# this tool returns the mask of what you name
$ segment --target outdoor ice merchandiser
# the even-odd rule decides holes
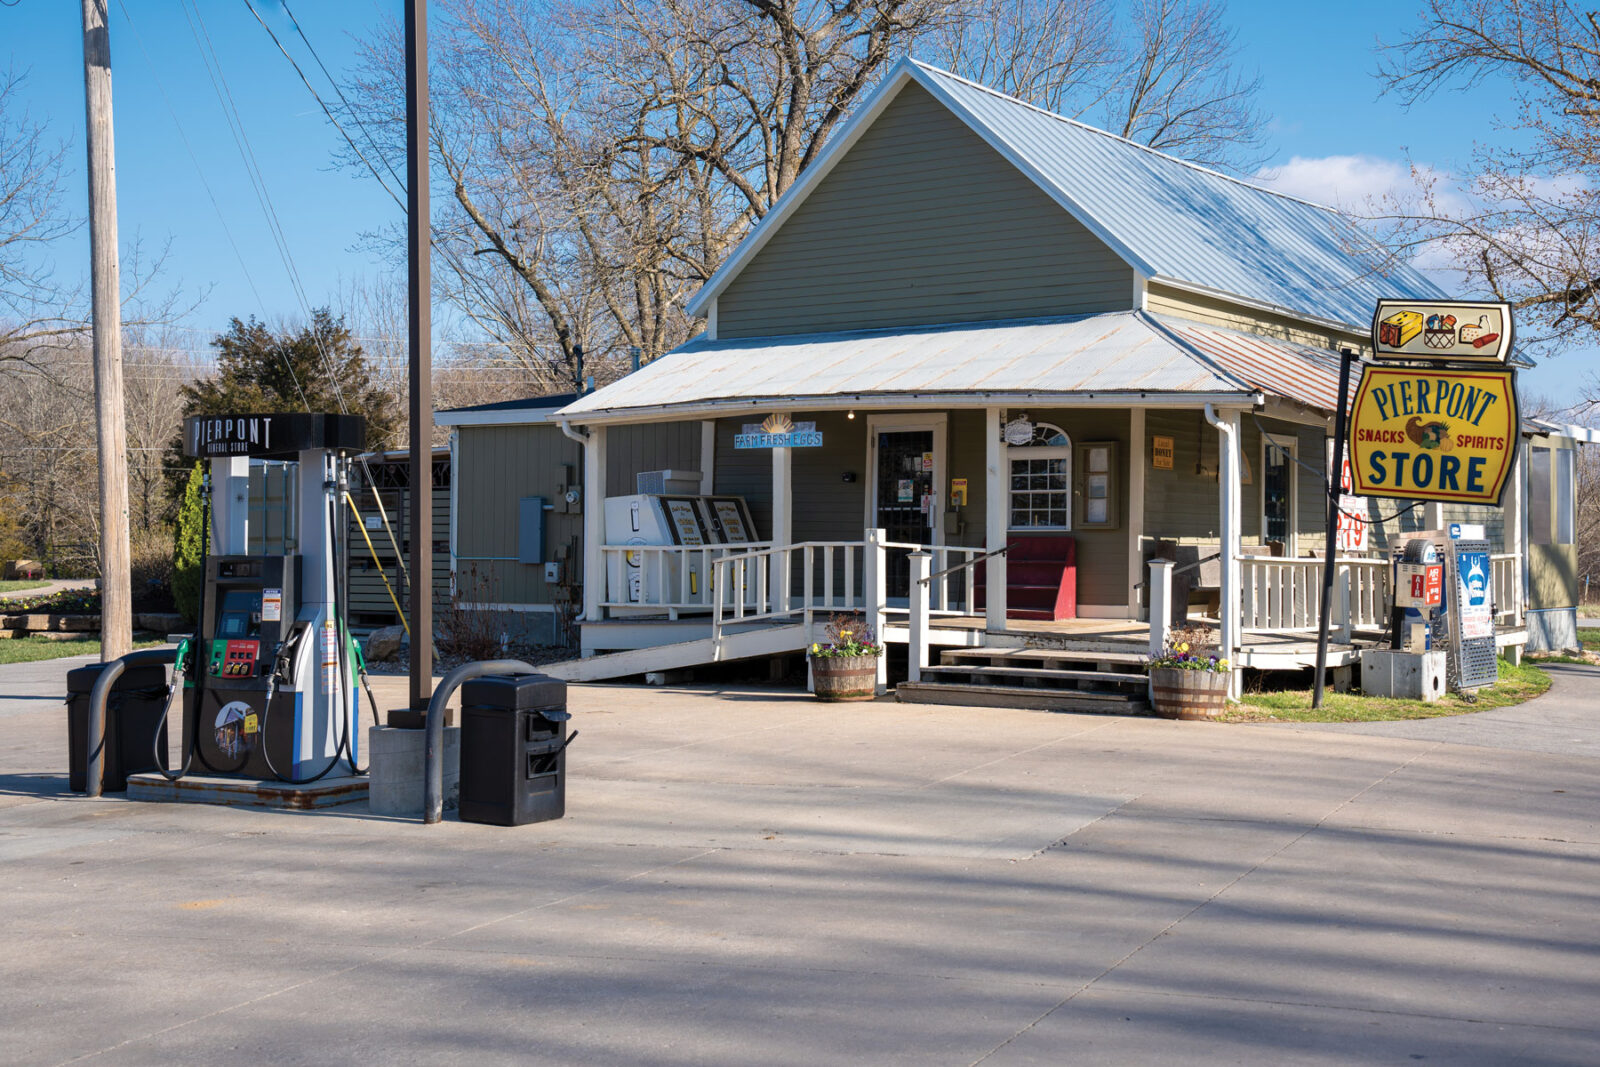
[[[183,703],[184,773],[197,765],[208,773],[301,783],[323,777],[343,760],[356,772],[359,760],[357,662],[346,624],[345,563],[339,524],[349,456],[365,447],[365,420],[359,416],[324,414],[251,414],[190,417],[184,424],[185,455],[209,461],[208,514],[203,545],[203,578],[196,635],[178,664],[184,679]],[[248,550],[248,477],[251,458],[293,460],[299,464],[297,554],[251,554]]]

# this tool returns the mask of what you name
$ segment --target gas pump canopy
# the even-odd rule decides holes
[[[304,413],[193,415],[184,420],[184,451],[187,456],[202,459],[241,457],[277,459],[294,459],[300,452],[319,449],[341,452],[357,452],[365,449],[365,418],[358,415]]]

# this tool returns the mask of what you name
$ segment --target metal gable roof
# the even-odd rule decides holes
[[[1157,328],[1141,313],[1129,311],[1075,317],[710,341],[703,335],[641,369],[563,408],[556,417],[564,421],[595,421],[691,410],[738,409],[775,401],[799,409],[903,399],[935,403],[958,396],[1077,397],[1107,393],[1130,398],[1246,398],[1253,388]]]

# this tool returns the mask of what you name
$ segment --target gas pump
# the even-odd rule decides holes
[[[185,454],[210,461],[199,624],[192,644],[180,650],[174,678],[183,677],[184,768],[173,779],[199,767],[208,773],[305,784],[324,777],[342,763],[360,774],[357,673],[364,668],[345,624],[346,588],[340,505],[347,482],[348,455],[364,448],[365,426],[362,417],[318,414],[194,416],[184,422]],[[254,457],[298,460],[297,555],[265,555],[248,553],[248,461]]]

